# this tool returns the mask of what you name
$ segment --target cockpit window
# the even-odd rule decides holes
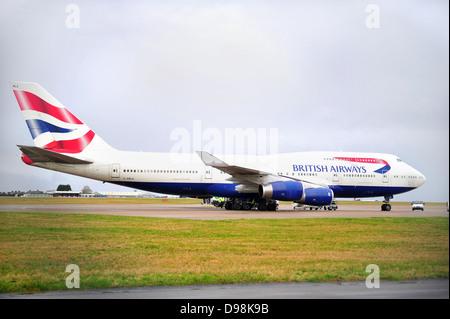
[[[399,158],[397,158],[397,162],[401,162],[403,161]]]

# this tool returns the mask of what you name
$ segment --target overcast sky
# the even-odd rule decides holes
[[[0,11],[1,66],[0,191],[37,189],[44,190],[54,189],[60,184],[70,184],[75,191],[88,184],[94,191],[126,191],[130,189],[27,166],[21,162],[17,144],[32,145],[32,140],[9,84],[10,80],[38,82],[114,148],[126,150],[169,152],[176,142],[169,138],[176,128],[184,128],[191,132],[195,123],[201,123],[201,130],[211,128],[224,134],[227,128],[278,129],[278,152],[317,151],[356,151],[394,154],[427,176],[427,183],[419,189],[393,198],[399,200],[448,201],[449,188],[449,1],[131,1],[29,1],[5,0]]]

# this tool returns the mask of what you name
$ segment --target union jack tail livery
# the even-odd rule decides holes
[[[82,152],[86,149],[106,149],[111,147],[100,138],[87,126],[82,122],[41,86],[35,83],[11,82],[12,88],[32,137],[36,146],[43,149],[59,153],[77,154]]]

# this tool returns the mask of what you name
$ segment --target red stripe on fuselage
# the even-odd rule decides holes
[[[362,158],[344,157],[335,157],[335,159],[337,159],[352,162],[363,163],[382,164],[389,165],[386,161],[382,159],[372,158]]]

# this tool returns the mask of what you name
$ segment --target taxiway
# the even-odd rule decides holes
[[[68,204],[61,205],[57,204],[47,205],[29,205],[18,204],[14,205],[0,205],[0,211],[7,212],[31,212],[54,213],[71,213],[92,214],[115,215],[142,217],[151,217],[185,219],[212,220],[229,219],[274,219],[297,218],[358,218],[381,217],[448,217],[449,215],[444,205],[431,205],[426,207],[424,211],[411,211],[411,206],[394,206],[390,212],[381,211],[380,206],[376,205],[340,205],[338,210],[334,211],[322,210],[293,210],[291,205],[285,204],[280,205],[279,210],[274,212],[253,210],[251,211],[229,211],[211,206],[207,205],[195,204],[179,205],[175,204],[140,204],[98,205],[82,204],[78,205]]]

